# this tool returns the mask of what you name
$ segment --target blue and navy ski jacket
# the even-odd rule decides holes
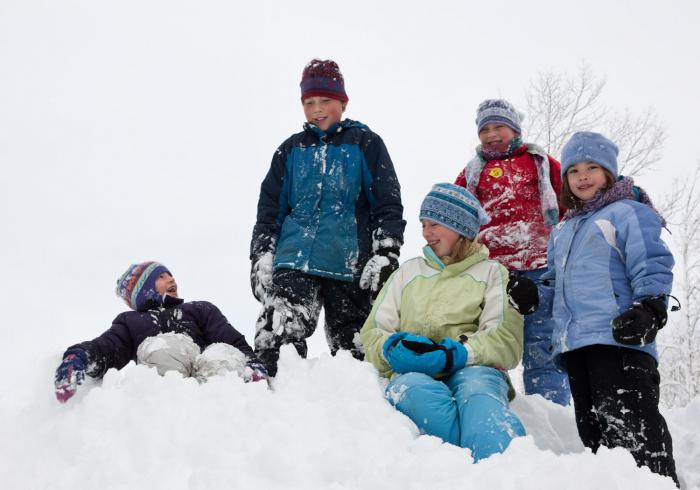
[[[548,251],[548,273],[542,278],[555,279],[555,291],[553,314],[556,324],[552,337],[554,360],[562,365],[561,353],[592,345],[610,345],[641,350],[657,358],[655,342],[641,347],[618,344],[612,336],[612,320],[632,306],[633,302],[651,296],[671,294],[674,260],[671,252],[660,237],[662,227],[658,215],[647,205],[624,198],[592,212],[576,216],[557,225],[550,237]]]
[[[403,242],[404,222],[399,183],[391,159],[381,138],[362,123],[346,119],[324,131],[308,123],[304,124],[304,131],[288,138],[275,152],[270,169],[261,186],[256,223],[251,244],[251,261],[268,252],[274,252],[274,269],[286,268],[298,270],[309,274],[350,282],[361,271],[373,250],[392,247],[398,249]]]
[[[249,365],[260,363],[242,334],[235,329],[216,306],[206,301],[184,302],[180,299],[168,297],[166,307],[160,307],[142,312],[132,311],[123,312],[114,319],[110,328],[95,339],[71,346],[68,351],[78,347],[87,353],[90,365],[87,374],[100,379],[109,368],[121,369],[130,361],[136,361],[137,348],[145,339],[163,333],[173,332],[188,335],[203,350],[209,345],[219,342],[229,344],[241,351],[247,357]]]

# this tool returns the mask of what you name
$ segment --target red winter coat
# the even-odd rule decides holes
[[[537,169],[533,155],[527,152],[527,146],[522,146],[505,159],[488,161],[481,174],[475,195],[490,217],[490,222],[481,227],[480,238],[489,249],[491,258],[496,260],[510,270],[532,270],[547,266],[547,245],[551,228],[545,224],[542,212]],[[550,178],[551,184],[558,198],[561,191],[560,163],[548,155],[550,170]],[[455,184],[466,187],[465,168],[455,180]],[[560,207],[560,219],[565,210]]]

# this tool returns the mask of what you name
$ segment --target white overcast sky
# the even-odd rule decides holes
[[[695,1],[539,1],[447,2],[443,1],[259,2],[154,0],[88,1],[0,0],[0,257],[3,263],[0,296],[0,325],[6,353],[1,363],[36,357],[57,359],[66,345],[99,334],[124,307],[113,294],[114,281],[131,262],[156,259],[171,267],[185,298],[213,300],[251,343],[258,307],[248,287],[248,251],[259,187],[276,146],[302,126],[298,84],[304,64],[313,57],[334,58],[344,72],[350,103],[346,116],[366,123],[385,139],[402,184],[408,226],[402,259],[418,254],[421,243],[416,214],[422,197],[434,182],[452,180],[474,151],[474,109],[483,98],[504,97],[523,108],[525,87],[538,72],[552,69],[573,72],[584,62],[608,81],[604,101],[613,108],[641,112],[651,105],[669,130],[660,170],[639,180],[658,198],[670,189],[672,178],[688,175],[700,157],[697,123],[700,119],[699,4]]]

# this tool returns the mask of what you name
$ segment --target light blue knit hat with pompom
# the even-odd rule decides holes
[[[489,218],[477,199],[463,187],[449,183],[439,183],[434,185],[432,189],[423,201],[420,210],[419,219],[427,219],[440,224],[471,240],[477,236],[480,226],[489,222]]]

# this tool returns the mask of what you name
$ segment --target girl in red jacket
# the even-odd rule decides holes
[[[475,155],[458,176],[455,183],[464,187],[477,197],[492,221],[481,228],[480,239],[490,249],[490,257],[504,265],[515,278],[523,276],[537,283],[539,295],[539,310],[525,317],[525,344],[523,360],[525,389],[527,394],[539,394],[559,404],[566,405],[571,401],[567,376],[555,367],[551,359],[551,336],[554,323],[551,316],[553,287],[539,279],[547,267],[547,244],[552,227],[557,224],[562,212],[558,205],[558,197],[561,189],[560,164],[538,146],[523,142],[521,138],[520,115],[510,103],[501,99],[487,99],[478,106],[476,122],[480,142]]]

